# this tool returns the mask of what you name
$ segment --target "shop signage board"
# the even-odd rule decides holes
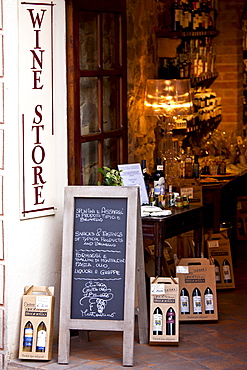
[[[51,215],[55,214],[55,152],[55,134],[54,125],[53,102],[54,91],[53,84],[53,18],[54,5],[53,1],[43,0],[40,2],[31,2],[19,1],[19,114],[20,180],[20,219],[26,219],[36,217]]]
[[[67,186],[65,190],[65,198],[63,240],[60,315],[58,363],[65,364],[69,362],[70,330],[94,330],[123,331],[123,366],[133,366],[134,333],[135,309],[138,314],[139,338],[141,343],[148,343],[148,327],[143,244],[140,208],[139,187],[109,186]]]

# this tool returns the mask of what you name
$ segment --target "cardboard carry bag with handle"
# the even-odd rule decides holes
[[[219,233],[209,233],[205,238],[207,245],[208,253],[208,257],[213,259],[215,266],[216,289],[230,289],[235,288],[235,285],[231,252],[230,241],[227,235],[227,231],[222,231]]]
[[[177,278],[167,277],[151,277],[150,280],[150,344],[157,345],[162,344],[162,345],[166,344],[177,345],[179,341],[179,283]]]
[[[211,264],[209,260],[205,258],[183,258],[178,261],[176,268],[176,275],[179,279],[180,285],[180,313],[179,317],[180,321],[187,321],[218,320],[217,300],[216,291],[215,272],[215,268],[213,264]]]
[[[202,191],[202,187],[200,183],[197,179],[182,179],[179,185],[179,191],[181,196],[185,196],[184,195],[188,196],[189,202],[189,204],[194,205],[202,205],[203,203]]]
[[[50,360],[52,357],[53,331],[54,311],[54,287],[40,286],[32,286],[34,285],[24,287],[24,294],[22,298],[21,326],[20,329],[19,354],[19,359],[32,360]]]

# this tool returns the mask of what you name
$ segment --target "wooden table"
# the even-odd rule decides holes
[[[214,233],[218,233],[220,229],[220,224],[223,222],[231,222],[235,227],[236,224],[237,197],[241,195],[247,195],[247,173],[242,173],[244,174],[233,176],[230,178],[226,178],[218,183],[208,185],[201,183],[202,187],[203,195],[203,205],[205,206],[204,213],[205,213],[204,226],[213,228]]]
[[[187,209],[178,210],[176,209],[172,210],[172,214],[167,216],[159,217],[142,217],[142,224],[143,236],[144,240],[150,240],[154,242],[155,250],[155,276],[162,276],[162,266],[163,252],[164,240],[175,236],[179,235],[188,231],[194,230],[195,253],[195,257],[201,257],[202,230],[203,224],[203,206],[191,206]]]
[[[228,178],[226,178],[217,184],[206,185],[202,183],[202,187],[204,211],[204,228],[212,228],[214,233],[219,233],[221,224],[225,223],[226,225],[230,226],[229,233],[228,235],[231,242],[233,262],[235,263],[237,256],[237,250],[236,246],[238,241],[237,234],[237,197],[243,195],[247,196],[247,173],[245,173]]]

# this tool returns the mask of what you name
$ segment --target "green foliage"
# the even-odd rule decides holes
[[[98,170],[103,176],[103,178],[102,185],[100,181],[98,181],[98,185],[113,186],[121,186],[122,184],[122,179],[120,173],[123,171],[114,170],[116,169],[111,169],[107,167],[104,166],[103,168],[98,168]]]

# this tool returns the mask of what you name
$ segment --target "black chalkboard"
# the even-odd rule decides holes
[[[90,331],[94,330],[123,332],[123,366],[133,366],[135,318],[135,313],[138,314],[139,337],[140,343],[148,343],[148,321],[145,285],[144,251],[143,244],[139,188],[134,186],[69,186],[65,188],[64,197],[63,238],[60,302],[59,329],[58,363],[69,364],[70,336],[70,330]]]
[[[126,251],[127,198],[78,198],[74,198],[74,219],[72,273],[71,319],[124,320],[124,297],[125,275]]]

